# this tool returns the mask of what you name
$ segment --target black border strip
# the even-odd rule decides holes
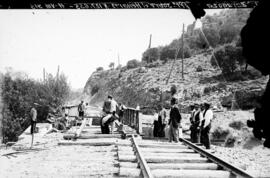
[[[259,0],[208,0],[202,1],[196,0],[190,1],[192,0],[164,1],[166,0],[160,1],[121,1],[117,0],[109,2],[100,0],[101,1],[79,0],[73,0],[69,1],[65,0],[60,1],[54,0],[5,0],[0,2],[0,9],[188,9],[191,3],[199,4],[201,8],[208,9],[212,9],[235,8],[253,8],[258,5]]]

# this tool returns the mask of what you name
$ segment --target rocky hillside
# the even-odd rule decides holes
[[[163,100],[168,101],[170,96],[169,92],[171,85],[176,85],[177,89],[176,97],[179,98],[180,106],[184,111],[190,103],[207,101],[221,109],[225,107],[231,108],[233,92],[235,92],[235,97],[236,101],[235,106],[244,109],[250,109],[256,105],[254,98],[262,93],[267,81],[267,78],[259,75],[255,69],[249,66],[248,69],[248,75],[245,79],[229,82],[222,77],[220,69],[212,67],[210,62],[211,54],[206,51],[206,52],[184,59],[184,81],[181,74],[182,64],[181,60],[177,60],[173,66],[171,76],[167,85],[166,83],[173,61],[170,61],[164,64],[160,64],[154,67],[140,67],[128,70],[110,70],[94,72],[87,81],[84,89],[84,93],[93,105],[101,105],[101,102],[106,98],[107,94],[112,94],[118,102],[121,102],[130,107],[136,107],[137,103],[142,108],[147,108],[154,109],[160,103],[161,97],[161,93],[163,93]]]

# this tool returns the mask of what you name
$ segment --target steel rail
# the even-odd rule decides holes
[[[180,142],[181,141],[196,152],[200,154],[213,162],[220,166],[224,169],[228,171],[232,174],[236,176],[247,178],[254,178],[254,176],[253,176],[241,169],[236,167],[229,163],[221,159],[206,151],[192,143],[183,138],[180,138]]]
[[[133,134],[131,140],[134,147],[136,156],[139,163],[140,168],[142,172],[144,178],[153,178],[153,176],[150,170],[149,166],[148,166],[146,161],[142,155],[142,154],[136,141],[134,136]]]

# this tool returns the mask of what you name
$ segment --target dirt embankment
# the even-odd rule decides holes
[[[161,98],[160,98],[163,93],[163,100],[169,100],[170,96],[168,92],[173,84],[177,86],[177,96],[180,100],[180,108],[184,111],[190,103],[207,101],[221,109],[225,107],[231,108],[231,102],[233,97],[232,93],[235,92],[235,97],[238,108],[246,109],[250,109],[256,105],[253,99],[262,94],[267,81],[267,77],[258,77],[251,80],[229,82],[224,80],[219,69],[211,66],[210,61],[211,55],[207,53],[200,54],[184,60],[184,81],[181,74],[182,66],[181,60],[177,60],[173,68],[168,84],[166,86],[166,82],[172,65],[172,61],[168,62],[165,64],[149,68],[143,67],[122,71],[117,69],[104,71],[94,72],[89,78],[84,88],[84,93],[91,104],[96,104],[100,105],[108,93],[112,94],[118,102],[121,102],[130,107],[136,107],[138,103],[141,107],[154,108],[160,103]],[[250,66],[247,70],[254,71]]]

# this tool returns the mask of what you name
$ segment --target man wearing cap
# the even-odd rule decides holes
[[[210,108],[210,104],[208,103],[204,103],[204,108],[205,108],[203,112],[203,120],[201,124],[201,140],[202,138],[201,143],[207,148],[205,149],[210,149],[210,133],[211,125],[211,121],[213,118],[213,113],[211,109]]]

